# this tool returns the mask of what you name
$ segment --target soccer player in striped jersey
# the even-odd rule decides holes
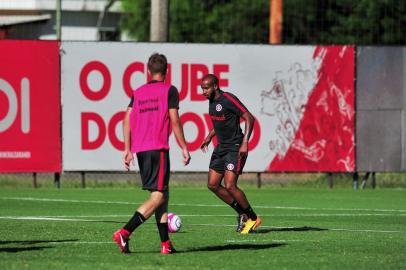
[[[143,189],[150,191],[150,198],[142,204],[125,226],[114,233],[113,238],[123,253],[129,253],[129,239],[134,230],[154,214],[156,221],[161,241],[161,254],[168,254],[176,252],[169,240],[167,218],[169,193],[168,188],[170,170],[169,149],[168,139],[171,127],[182,149],[184,165],[190,163],[190,155],[186,145],[182,126],[180,122],[178,111],[179,105],[179,94],[175,87],[164,82],[167,70],[167,60],[164,55],[155,53],[148,60],[148,71],[152,77],[151,81],[135,90],[124,118],[123,128],[125,149],[123,154],[124,164],[128,171],[133,160],[133,153],[136,153],[139,166]]]
[[[208,74],[202,78],[201,86],[204,95],[209,101],[209,114],[213,124],[213,128],[201,144],[201,148],[203,152],[207,152],[210,143],[214,136],[217,136],[218,143],[212,154],[209,167],[208,180],[208,188],[218,196],[222,200],[233,208],[238,214],[238,225],[236,231],[240,233],[245,234],[255,231],[261,224],[261,219],[254,211],[250,205],[245,194],[237,185],[237,180],[243,169],[248,155],[248,142],[253,129],[254,118],[252,115],[236,96],[230,93],[222,91],[219,87],[218,82],[218,78],[212,74]],[[245,119],[245,130],[243,134],[240,126],[240,118]],[[221,183],[224,178],[224,187]]]

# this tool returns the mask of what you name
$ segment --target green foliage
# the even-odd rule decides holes
[[[267,43],[268,37],[268,21],[269,1],[263,0],[259,1],[241,0],[240,1],[214,0],[205,1],[195,0],[186,1],[180,0],[171,0],[169,14],[170,21],[169,26],[169,42],[176,42],[224,43]],[[122,21],[122,28],[138,41],[149,41],[150,1],[144,0],[122,0],[123,9],[126,13]]]
[[[390,0],[380,0],[376,1],[364,0],[342,0],[338,1],[328,0],[283,0],[283,43],[290,44],[406,44],[406,29],[401,26],[406,24],[406,1]],[[209,0],[205,1],[195,0],[170,0],[169,19],[169,42],[225,43],[268,43],[269,25],[269,0]],[[137,41],[148,41],[150,25],[150,0],[122,0],[122,8],[126,13],[122,20],[122,29]]]

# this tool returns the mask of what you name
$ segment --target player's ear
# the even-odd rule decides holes
[[[218,90],[218,85],[216,84],[213,85],[214,90]]]

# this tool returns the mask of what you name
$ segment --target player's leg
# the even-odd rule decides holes
[[[209,167],[208,180],[207,186],[209,190],[210,190],[214,193],[222,200],[226,203],[230,205],[234,200],[227,190],[221,184],[224,174],[224,161],[223,157],[227,152],[222,149],[220,145],[215,148],[212,154]]]
[[[210,163],[210,167],[208,175],[208,182],[207,187],[214,193],[222,200],[229,205],[238,213],[237,222],[238,223],[236,231],[239,233],[244,223],[247,218],[243,211],[242,207],[239,204],[234,198],[221,183],[224,175],[225,168],[224,166],[225,162],[223,158],[228,152],[223,149],[219,146],[213,151]]]
[[[142,204],[125,226],[113,234],[113,239],[117,244],[122,252],[125,253],[129,252],[128,243],[130,235],[142,224],[147,220],[164,201],[164,192],[166,192],[169,179],[169,155],[167,151],[145,151],[147,152],[138,153],[137,158],[140,170],[143,189],[151,191],[149,199]]]
[[[359,176],[358,172],[354,172],[352,176],[353,178],[353,189],[356,190],[358,189],[358,184]]]
[[[363,176],[361,185],[361,189],[365,189],[366,188],[366,184],[370,174],[370,172],[365,172],[367,173]]]
[[[155,210],[155,217],[158,229],[161,242],[161,253],[164,254],[168,254],[176,252],[176,251],[173,247],[171,242],[169,238],[168,225],[168,208],[169,196],[169,192],[165,192],[164,196],[164,200],[162,204]]]
[[[209,169],[207,186],[210,191],[211,191],[218,197],[225,202],[225,203],[230,204],[233,202],[233,198],[225,188],[221,184],[221,182],[223,178],[223,174],[219,173],[212,169]]]
[[[262,221],[256,214],[250,205],[247,198],[245,194],[237,185],[238,178],[242,171],[246,161],[246,157],[240,157],[238,151],[229,151],[225,158],[226,163],[225,164],[226,170],[224,176],[224,181],[227,191],[231,194],[241,207],[243,211],[247,218],[247,220],[243,223],[243,216],[240,220],[239,226],[243,226],[241,233],[247,233],[253,231],[261,225]]]
[[[125,226],[117,231],[113,235],[113,239],[117,244],[120,248],[121,252],[125,253],[129,253],[129,240],[131,234],[151,216],[164,200],[163,193],[158,191],[154,191],[150,193],[150,198],[146,201],[137,209],[135,213],[126,224]]]

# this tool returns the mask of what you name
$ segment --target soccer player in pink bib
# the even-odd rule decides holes
[[[170,171],[169,146],[168,142],[171,128],[182,150],[183,162],[186,166],[190,161],[190,155],[185,140],[182,126],[180,122],[178,111],[179,107],[179,96],[177,88],[164,82],[167,70],[167,58],[162,54],[155,53],[148,59],[148,71],[153,79],[135,90],[125,115],[123,126],[125,149],[123,155],[125,167],[128,171],[133,161],[133,153],[136,153],[142,181],[142,188],[150,192],[150,198],[142,204],[125,226],[114,233],[113,238],[123,253],[129,253],[129,243],[130,235],[154,213],[161,241],[161,254],[168,254],[176,252],[169,238],[167,219],[169,192],[168,187]]]
[[[218,143],[213,152],[209,166],[208,183],[208,188],[218,196],[222,200],[233,208],[238,214],[238,225],[236,231],[240,233],[245,234],[255,231],[261,224],[261,218],[254,212],[247,199],[245,194],[237,185],[237,180],[243,169],[248,155],[248,142],[253,129],[254,118],[252,115],[236,96],[230,93],[222,91],[219,87],[218,82],[218,78],[212,74],[208,74],[202,78],[201,86],[204,95],[209,101],[209,114],[214,127],[201,144],[201,148],[203,152],[207,152],[208,146],[215,135],[217,137]],[[245,119],[245,131],[243,133],[240,127],[240,118]],[[221,183],[224,178],[224,187]]]

